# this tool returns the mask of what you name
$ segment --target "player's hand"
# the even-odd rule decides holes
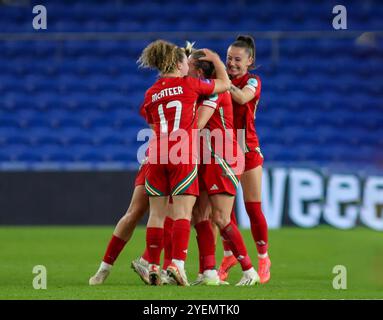
[[[201,50],[203,51],[205,55],[204,57],[200,57],[199,60],[208,61],[212,62],[216,61],[220,59],[217,53],[214,52],[208,49],[205,48]]]

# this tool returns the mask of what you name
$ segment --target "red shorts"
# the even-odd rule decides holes
[[[264,161],[264,158],[259,147],[254,151],[250,151],[246,153],[245,154],[245,172],[255,168],[259,166],[262,166]]]
[[[199,196],[198,174],[197,165],[195,164],[180,164],[176,165],[170,164],[147,164],[145,187],[146,191],[149,196],[167,196],[169,195],[174,196],[187,194]]]
[[[200,191],[206,191],[209,195],[226,193],[232,195],[236,195],[236,191],[239,181],[240,176],[235,174],[230,166],[227,162],[220,159],[218,163],[214,161],[210,164],[204,164],[200,165],[198,174],[199,178],[200,187]]]
[[[137,173],[135,181],[135,187],[139,186],[140,185],[145,185],[145,177],[147,168],[147,164],[146,163],[141,165]]]

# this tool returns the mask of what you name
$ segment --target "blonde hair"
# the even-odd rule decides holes
[[[157,69],[161,74],[165,74],[174,72],[177,67],[177,63],[182,62],[185,57],[185,53],[183,49],[179,47],[172,43],[168,42],[164,40],[156,40],[148,45],[143,51],[137,62],[141,68],[146,68]]]

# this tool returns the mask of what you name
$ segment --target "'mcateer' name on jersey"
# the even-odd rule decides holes
[[[167,96],[171,96],[176,95],[183,94],[183,90],[181,86],[177,86],[179,87],[167,88],[162,90],[158,93],[156,93],[153,95],[152,96],[152,102],[154,102],[162,98]]]

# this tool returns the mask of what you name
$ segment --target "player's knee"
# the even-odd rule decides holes
[[[194,224],[196,224],[206,220],[209,220],[210,216],[205,214],[202,212],[198,210],[193,210],[193,212],[192,216]]]
[[[196,215],[198,216],[193,216],[193,223],[196,224],[197,224],[204,221],[208,220],[210,219],[203,216],[199,215],[200,216]]]
[[[201,217],[197,214],[194,214],[193,212],[192,217],[192,224],[196,225],[197,224],[201,222],[202,221]]]
[[[243,190],[243,197],[245,202],[257,202],[261,201],[261,193],[260,189],[255,188],[251,188],[245,187]]]
[[[224,210],[216,209],[213,212],[213,220],[216,225],[218,225],[219,228],[222,229],[230,223],[230,216],[226,217]]]
[[[120,220],[118,224],[119,225],[123,227],[125,229],[127,229],[131,226],[135,224],[133,220],[132,222],[132,218],[131,220],[128,214],[125,214]]]
[[[191,213],[186,211],[181,211],[174,215],[174,220],[183,219],[191,220]]]
[[[126,225],[131,224],[137,224],[139,220],[140,220],[144,213],[143,210],[139,210],[138,208],[129,208],[125,215],[122,217],[121,222]]]

